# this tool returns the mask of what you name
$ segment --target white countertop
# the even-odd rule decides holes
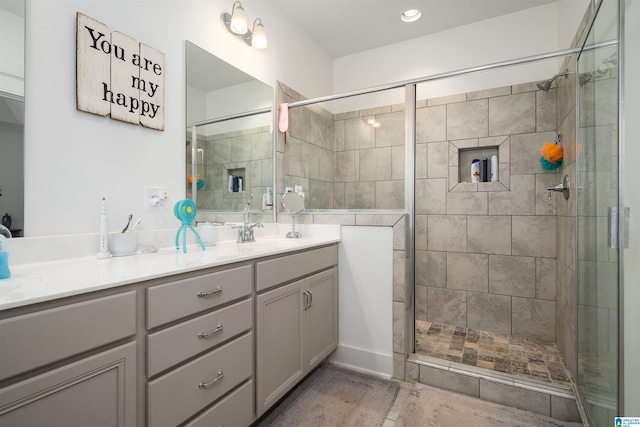
[[[11,266],[11,277],[0,281],[0,311],[8,309],[134,283],[222,265],[311,248],[340,241],[339,228],[337,233],[309,233],[308,237],[293,239],[271,236],[256,237],[257,242],[251,243],[219,242],[203,251],[196,245],[189,246],[187,253],[173,248],[165,248],[153,253],[139,253],[133,256],[113,257],[106,259],[99,259],[95,256]]]

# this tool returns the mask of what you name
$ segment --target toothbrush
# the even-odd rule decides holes
[[[107,231],[107,218],[105,206],[105,202],[106,198],[102,197],[101,213],[100,218],[100,224],[99,247],[99,251],[97,255],[99,259],[109,258],[111,255],[108,248]]]
[[[137,226],[141,223],[141,218],[138,218],[130,230],[130,232],[133,232]]]
[[[129,214],[128,219],[128,221],[126,225],[122,231],[121,233],[125,233],[127,230],[130,224],[133,217],[133,214]]]

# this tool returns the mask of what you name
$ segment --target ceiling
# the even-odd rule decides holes
[[[487,19],[554,2],[557,0],[269,0],[305,31],[333,58],[344,56],[364,51]],[[400,16],[403,11],[410,8],[422,10],[422,18],[415,23],[405,23],[400,20]],[[268,23],[264,24],[268,33]]]

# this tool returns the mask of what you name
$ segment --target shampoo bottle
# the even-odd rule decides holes
[[[470,172],[471,176],[471,181],[472,183],[476,183],[480,181],[480,164],[479,159],[473,159],[471,164],[471,168]]]
[[[496,155],[492,155],[491,158],[491,182],[498,182],[499,180],[498,170],[499,170],[498,160],[498,156]]]

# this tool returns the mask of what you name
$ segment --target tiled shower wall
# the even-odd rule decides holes
[[[273,183],[273,170],[272,137],[268,126],[263,126],[250,129],[206,136],[198,134],[198,146],[201,150],[198,155],[198,174],[204,181],[204,186],[197,190],[197,204],[199,210],[232,211],[240,212],[244,209],[249,193],[254,195],[252,203],[252,210],[261,209],[262,196]],[[246,192],[233,193],[228,191],[228,171],[235,169],[245,169],[244,182]],[[201,212],[198,216],[198,221],[236,221],[242,219],[242,214],[220,212],[210,213]],[[192,154],[190,149],[187,149],[187,173],[191,174],[191,164]],[[191,186],[187,187],[187,197],[191,198]],[[270,221],[271,214],[267,212],[264,219]],[[191,140],[191,133],[187,134],[187,141]]]
[[[334,115],[334,128],[335,166],[333,192],[334,209],[404,209],[405,139],[404,130],[405,122],[404,105],[401,106],[387,106],[338,114]]]
[[[556,299],[556,199],[547,200],[547,187],[557,184],[556,173],[542,170],[539,161],[542,143],[555,141],[556,135],[556,94],[554,88],[546,94],[530,83],[418,102],[417,121],[416,247],[416,318],[424,320],[551,341],[555,341]],[[483,147],[500,145],[500,155],[502,188],[491,183],[452,185],[450,173],[467,173],[470,165],[457,164],[457,147]]]

